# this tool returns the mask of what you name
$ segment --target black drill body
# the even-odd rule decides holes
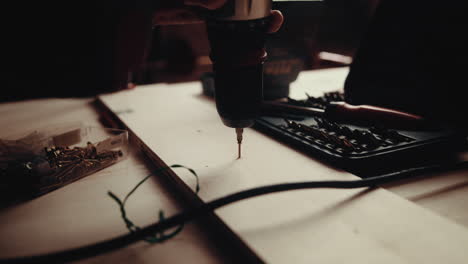
[[[229,0],[224,7],[216,11],[207,21],[207,28],[211,49],[210,57],[213,62],[213,67],[215,75],[215,95],[217,110],[224,124],[229,127],[236,128],[243,128],[252,126],[260,111],[260,106],[263,99],[263,65],[266,59],[265,41],[269,25],[272,1],[268,0]]]

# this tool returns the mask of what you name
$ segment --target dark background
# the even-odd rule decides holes
[[[115,90],[115,82],[112,77],[119,51],[115,43],[116,37],[122,30],[122,22],[119,15],[126,10],[111,10],[104,7],[77,5],[49,6],[43,2],[26,9],[20,5],[3,9],[0,18],[2,37],[0,80],[2,84],[2,92],[0,101],[11,101],[43,97],[72,97],[91,96]],[[283,27],[278,34],[271,35],[268,44],[270,58],[265,67],[265,74],[280,74],[279,78],[294,80],[299,70],[306,70],[340,66],[340,63],[318,59],[317,54],[321,51],[328,51],[352,56],[357,48],[376,4],[376,0],[329,0],[324,2],[275,3],[276,7],[284,12],[286,19]],[[211,71],[211,63],[209,59],[209,47],[204,24],[188,25],[158,26],[152,32],[153,41],[149,47],[147,59],[141,66],[128,74],[128,80],[137,84],[168,82],[180,82],[198,80],[203,73]],[[135,34],[146,34],[135,29]]]

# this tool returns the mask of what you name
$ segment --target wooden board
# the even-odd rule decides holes
[[[465,263],[468,232],[465,228],[453,222],[383,189],[359,190],[306,190],[272,195],[248,200],[221,209],[216,212],[225,223],[267,263],[379,263]],[[251,129],[245,131],[242,160],[236,160],[237,150],[234,130],[222,126],[212,101],[200,95],[201,91],[200,82],[174,85],[151,85],[128,91],[101,97],[102,102],[114,112],[119,113],[119,118],[160,158],[167,164],[183,164],[196,170],[201,180],[200,198],[205,202],[233,192],[264,185],[277,183],[318,180],[350,180],[358,178],[348,173],[331,168]],[[191,175],[183,171],[176,171],[177,175],[188,186],[193,188],[195,181]],[[321,84],[319,77],[315,83],[309,75],[304,82],[301,74],[296,84],[307,85],[308,89]],[[320,74],[331,74],[325,71]]]

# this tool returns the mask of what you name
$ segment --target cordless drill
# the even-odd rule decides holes
[[[259,112],[263,97],[263,65],[266,59],[265,41],[269,25],[272,5],[272,0],[228,0],[226,4],[221,8],[212,12],[207,19],[207,28],[211,49],[210,57],[213,63],[213,68],[215,75],[215,97],[217,110],[222,120],[225,125],[236,129],[237,139],[239,146],[239,159],[243,129],[252,126]]]

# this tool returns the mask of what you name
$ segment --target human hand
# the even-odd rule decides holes
[[[227,0],[183,0],[183,6],[174,8],[167,8],[156,11],[153,17],[153,24],[156,25],[188,24],[193,23],[199,23],[203,22],[202,18],[195,12],[188,7],[193,6],[197,6],[212,10],[217,9],[221,7],[225,4]],[[282,13],[277,10],[273,10],[271,14],[272,19],[270,24],[269,33],[273,33],[279,30],[282,24],[284,19]]]

